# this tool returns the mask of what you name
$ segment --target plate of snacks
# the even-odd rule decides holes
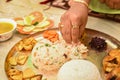
[[[35,33],[39,31],[42,31],[54,26],[54,24],[53,20],[50,19],[43,15],[44,14],[38,11],[33,11],[35,12],[32,12],[29,14],[23,17],[17,17],[13,20],[15,20],[17,24],[17,31],[21,33],[22,34],[31,34]]]
[[[8,54],[6,58],[5,65],[5,71],[7,76],[9,80],[73,80],[77,80],[81,79],[86,80],[109,80],[113,78],[114,76],[113,77],[109,76],[106,74],[106,70],[109,71],[109,75],[116,74],[113,72],[112,74],[111,70],[112,71],[114,67],[110,68],[108,63],[116,63],[114,60],[109,62],[109,58],[106,59],[106,55],[107,56],[111,55],[116,56],[120,50],[118,50],[118,52],[114,52],[120,47],[120,42],[114,38],[108,35],[98,31],[90,29],[86,29],[81,39],[80,38],[80,43],[77,45],[72,44],[72,45],[66,43],[63,39],[57,27],[52,29],[50,29],[35,33],[21,40],[12,47]],[[112,52],[111,51],[116,53],[115,55],[110,53]],[[112,57],[110,60],[115,58]],[[117,80],[118,78],[114,79]]]

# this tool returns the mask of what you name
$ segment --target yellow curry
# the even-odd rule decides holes
[[[0,22],[0,34],[11,31],[13,29],[13,25],[10,23],[4,22]]]

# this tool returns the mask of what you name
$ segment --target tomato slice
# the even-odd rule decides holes
[[[50,22],[50,24],[46,26],[46,28],[50,28],[54,26],[54,24],[53,20],[50,19],[46,20]]]
[[[36,18],[32,21],[32,24],[34,24],[34,23],[42,21],[44,18],[43,19],[43,14],[40,12],[36,11],[29,14],[32,15]]]
[[[13,19],[16,21],[20,20],[24,20],[23,19],[22,17],[17,17]]]
[[[26,32],[22,29],[24,29],[24,26],[18,25],[17,27],[17,31],[21,33],[22,34],[31,34],[32,32],[33,31]]]
[[[35,11],[29,14],[32,15],[35,17],[43,17],[43,14],[42,13],[38,11]]]

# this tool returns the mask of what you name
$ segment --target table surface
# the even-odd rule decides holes
[[[57,8],[52,7],[49,9],[45,11],[43,10],[49,7],[45,5],[40,5],[37,3],[41,0],[20,0],[22,1],[17,0],[14,0],[8,3],[5,3],[5,0],[0,0],[0,18],[9,18],[20,17],[24,16],[33,11],[40,10],[38,11],[44,12],[42,13],[55,21],[55,26],[53,27],[57,27],[57,25],[59,22],[60,17],[65,11],[65,10]],[[113,21],[97,18],[88,16],[90,17],[88,17],[88,21],[86,27],[87,28],[88,28],[100,31],[109,35],[112,36],[120,41],[120,23],[118,23]],[[25,37],[29,35],[23,35],[16,31],[15,30],[13,37],[10,39],[6,41],[2,42],[0,42],[0,80],[8,80],[6,76],[6,74],[4,70],[4,63],[7,55],[9,51],[14,45],[15,44],[20,40]],[[18,4],[18,1],[20,2]]]

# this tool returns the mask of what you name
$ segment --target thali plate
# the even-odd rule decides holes
[[[118,48],[120,47],[120,42],[116,39],[113,37],[101,32],[95,30],[89,29],[86,28],[85,30],[85,34],[83,40],[81,40],[83,44],[85,44],[88,48],[89,52],[88,50],[88,55],[87,59],[94,63],[98,68],[101,73],[101,75],[103,79],[104,80],[105,80],[104,77],[104,76],[102,68],[102,61],[104,57],[105,56],[106,56],[109,51],[113,49]],[[16,54],[16,47],[20,42],[20,41],[14,45],[9,52],[6,58],[5,63],[5,70],[7,77],[8,75],[8,80],[10,76],[9,75],[8,71],[12,68],[14,67],[15,68],[19,70],[22,70],[26,68],[27,67],[31,68],[34,72],[35,70],[35,74],[38,75],[39,75],[39,73],[33,65],[32,66],[31,57],[29,53],[28,57],[28,58],[25,64],[23,65],[18,65],[12,66],[9,62],[9,60],[10,58],[15,56]],[[91,40],[93,37],[102,37],[107,43],[107,50],[100,52],[90,48],[89,44]],[[39,32],[31,35],[21,40],[21,41],[28,38],[33,37],[37,40],[39,39],[44,31],[40,32]],[[50,30],[55,30],[59,32],[58,28],[54,28]],[[56,76],[54,79],[53,78],[51,79],[47,79],[49,80],[56,80]],[[31,51],[29,51],[30,54]]]

